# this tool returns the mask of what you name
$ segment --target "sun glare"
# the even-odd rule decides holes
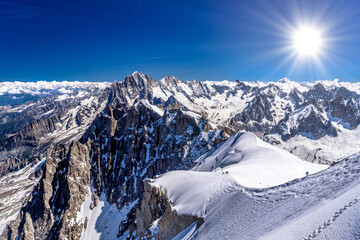
[[[302,28],[300,29],[294,33],[293,40],[294,48],[297,52],[298,54],[303,55],[308,55],[306,56],[312,55],[316,55],[320,50],[322,42],[320,31],[316,29],[312,28]]]

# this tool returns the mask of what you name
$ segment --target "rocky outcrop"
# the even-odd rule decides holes
[[[36,102],[28,102],[21,106],[7,109],[0,111],[0,162],[12,158],[24,159],[39,155],[45,152],[47,147],[51,144],[60,142],[69,144],[72,140],[81,136],[86,125],[92,122],[97,112],[101,112],[108,97],[108,90],[92,89],[85,93],[78,94],[76,92],[64,98],[55,95],[42,99]]]
[[[360,123],[360,110],[359,101],[360,100],[352,98],[346,99],[339,97],[329,102],[329,106],[328,110],[331,117],[336,118],[335,120],[340,120],[344,127],[351,129],[355,129]]]
[[[0,178],[0,222],[1,230],[3,230],[10,220],[15,218],[19,212],[27,195],[28,195],[32,192],[33,188],[37,183],[41,177],[44,166],[43,157],[37,158],[34,157],[30,162],[26,162],[16,161],[8,165],[11,161],[3,162],[5,166],[0,164],[3,168],[4,172],[1,173],[3,174]],[[5,169],[9,169],[8,173]]]
[[[39,150],[37,149],[40,145],[40,138],[46,134],[51,133],[56,129],[56,125],[62,123],[61,116],[59,115],[55,115],[45,119],[37,120],[26,126],[22,129],[12,136],[0,142],[0,146],[3,146],[3,150],[10,151],[17,148],[22,147],[28,148],[28,151],[24,152],[21,156],[27,157],[31,154],[32,150]]]
[[[310,89],[306,92],[306,97],[309,99],[320,99],[329,100],[329,99],[332,95],[330,91],[327,91],[327,90],[324,85],[319,82],[319,83],[316,84]]]
[[[51,146],[47,152],[46,161],[42,177],[40,181],[26,200],[18,216],[5,230],[0,237],[4,239],[79,239],[81,231],[83,226],[79,225],[75,222],[76,214],[85,198],[90,181],[90,161],[89,148],[90,143],[84,145],[78,142],[73,142],[69,148],[63,145]]]
[[[248,123],[251,121],[255,121],[259,123],[261,123],[265,121],[263,120],[267,120],[271,122],[274,121],[273,114],[272,116],[271,109],[272,105],[268,96],[267,96],[260,94],[252,100],[246,108],[245,108],[243,112],[238,114],[234,116],[234,121],[240,121],[244,123]]]
[[[322,109],[318,106],[311,104],[305,107],[302,107],[291,116],[288,116],[279,122],[279,124],[272,129],[272,133],[276,133],[280,135],[283,141],[285,141],[297,135],[302,135],[307,137],[311,139],[318,139],[326,135],[333,136],[333,137],[337,136],[337,130],[330,120],[325,117]]]
[[[305,100],[300,91],[296,89],[293,89],[290,93],[289,95],[290,99],[294,102],[295,106],[295,108],[297,108],[304,103]]]
[[[124,81],[120,82],[116,82],[111,86],[108,101],[108,105],[117,105],[124,104],[128,106],[132,105],[136,101],[142,100],[143,99],[147,99],[152,100],[152,93],[151,89],[153,81],[149,75],[145,75],[138,72],[134,72],[133,74],[126,77]]]
[[[196,216],[186,215],[178,215],[176,211],[172,209],[172,205],[165,193],[164,193],[157,187],[151,185],[151,179],[147,179],[145,182],[145,191],[140,208],[137,209],[136,214],[136,233],[139,238],[152,238],[160,240],[170,240],[183,230],[195,222],[197,222],[197,228],[205,221],[201,218]]]
[[[28,166],[35,163],[39,161],[39,157],[31,157],[33,158],[26,159],[10,158],[2,162],[0,162],[0,177],[4,176],[9,173],[18,171],[26,166]]]
[[[276,124],[275,118],[277,113],[273,109],[272,100],[273,102],[274,96],[272,95],[266,95],[261,93],[255,97],[251,102],[249,102],[245,109],[241,112],[236,114],[228,120],[228,124],[232,127],[239,130],[243,130],[250,131],[256,133],[261,136],[264,134],[269,132],[272,127]]]

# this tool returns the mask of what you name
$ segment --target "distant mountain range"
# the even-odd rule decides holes
[[[231,220],[227,215],[221,219],[221,211],[229,211],[231,203],[236,205],[233,214],[249,214],[250,208],[256,212],[249,220],[264,224],[245,235],[243,239],[254,239],[263,236],[288,236],[283,228],[276,229],[268,226],[277,223],[269,219],[261,220],[260,211],[274,214],[291,230],[291,221],[307,222],[306,211],[320,204],[322,198],[332,198],[344,204],[347,200],[355,201],[359,170],[357,154],[360,150],[358,142],[360,118],[360,84],[334,81],[323,81],[300,83],[284,79],[274,82],[208,81],[179,81],[176,77],[168,76],[155,81],[149,76],[135,71],[121,82],[106,83],[72,82],[0,83],[0,202],[0,239],[91,239],[120,239],[141,237],[167,239],[184,237],[204,239],[218,239],[220,233],[235,237],[240,231],[231,231],[235,226],[214,222],[216,218],[227,222]],[[318,219],[299,231],[301,240],[315,225],[319,227],[316,236],[323,232],[320,222],[324,216],[317,214]],[[309,187],[327,178],[334,179],[320,187]],[[213,232],[222,225],[230,230],[209,235],[207,231]],[[239,229],[246,229],[248,221],[238,219]],[[185,185],[199,195],[197,199],[183,189]],[[283,202],[278,212],[271,204],[275,201]],[[222,201],[229,205],[218,207],[215,202]],[[294,200],[299,196],[313,203]],[[257,202],[264,202],[268,208],[258,207]],[[230,199],[237,194],[239,198],[236,203]],[[333,200],[327,207],[336,209]],[[285,235],[272,234],[276,230]],[[339,185],[338,190],[328,190]],[[351,231],[345,234],[357,234]]]
[[[17,81],[13,82],[0,82],[0,109],[6,106],[12,106],[19,105],[31,100],[34,101],[56,94],[60,94],[73,93],[74,91],[78,91],[85,90],[93,88],[100,88],[102,89],[110,86],[112,84],[109,82],[92,82],[64,81],[60,82],[54,81],[49,82],[45,81],[31,82],[22,82]]]

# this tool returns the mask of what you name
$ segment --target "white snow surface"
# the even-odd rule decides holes
[[[186,240],[191,239],[192,236],[196,229],[196,222],[193,223],[188,227],[181,232],[172,239],[173,240]]]
[[[248,188],[241,185],[228,174],[223,174],[218,171],[214,172],[176,171],[166,173],[153,180],[152,184],[162,189],[168,196],[178,214],[188,214],[203,217],[205,221],[203,225],[192,234],[192,239],[315,239],[360,239],[360,222],[358,217],[360,212],[360,153],[350,157],[337,164],[317,173],[276,186],[267,188]],[[191,229],[191,226],[182,235]]]
[[[224,193],[213,199],[207,206],[209,214],[205,218],[205,222],[198,230],[196,239],[315,239],[359,239],[360,229],[360,223],[358,219],[360,208],[359,200],[360,188],[360,178],[359,154],[350,158],[319,173],[275,187],[259,190],[243,188],[237,185],[230,185],[221,191]]]
[[[299,135],[296,136],[290,139],[285,142],[281,143],[280,147],[288,151],[292,152],[303,160],[327,163],[332,162],[338,162],[346,157],[354,154],[360,152],[360,144],[358,140],[360,137],[360,126],[352,130],[344,128],[341,124],[336,124],[336,127],[340,130],[337,137],[325,136],[321,138],[316,140],[312,139]],[[275,135],[279,140],[281,136]]]
[[[4,229],[12,220],[16,219],[22,205],[22,203],[25,198],[33,189],[33,188],[38,181],[38,178],[30,178],[31,173],[32,174],[46,162],[43,160],[33,165],[34,166],[29,165],[15,172],[11,172],[0,178],[0,196],[1,194],[0,203],[0,236]]]
[[[176,210],[180,215],[184,214],[200,216],[204,216],[206,208],[205,207],[208,201],[221,189],[227,186],[228,184],[234,180],[228,175],[224,175],[220,172],[209,172],[187,171],[175,171],[162,175],[157,179],[153,179],[152,185],[158,187],[164,191],[169,198],[174,210]]]
[[[232,176],[238,183],[246,187],[259,188],[275,186],[292,180],[296,178],[306,177],[306,175],[318,172],[327,168],[327,165],[323,165],[311,163],[302,160],[286,151],[273,146],[259,139],[253,133],[245,132],[239,132],[228,139],[222,146],[209,156],[205,155],[201,157],[197,160],[198,165],[193,168],[193,170],[210,172],[215,171],[225,172]]]
[[[125,219],[128,213],[132,207],[134,207],[137,201],[131,203],[125,206],[119,211],[115,204],[111,204],[106,201],[105,193],[101,195],[97,204],[93,209],[90,208],[92,191],[88,187],[88,193],[85,200],[82,204],[75,220],[78,224],[83,223],[87,220],[87,225],[86,230],[84,227],[81,235],[80,240],[107,240],[118,239],[117,235],[119,230],[119,225],[121,221]]]
[[[165,115],[164,114],[164,111],[166,111],[162,108],[160,108],[156,106],[151,104],[147,101],[145,100],[141,100],[140,102],[154,111],[161,116]]]
[[[236,184],[247,187],[254,188],[262,188],[276,186],[307,175],[318,172],[327,168],[329,166],[306,162],[284,150],[279,149],[259,139],[253,133],[245,132],[239,132],[228,139],[223,145],[210,155],[205,154],[196,160],[197,164],[191,171],[175,171],[161,175],[159,178],[153,180],[151,184],[160,188],[166,193],[173,205],[173,209],[180,214],[197,215],[195,216],[206,216],[206,207],[209,201],[229,186]]]

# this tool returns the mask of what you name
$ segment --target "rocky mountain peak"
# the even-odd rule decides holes
[[[166,76],[160,80],[162,83],[167,85],[168,86],[172,86],[176,87],[178,85],[179,81],[177,77],[173,76]]]
[[[351,97],[355,97],[357,96],[356,92],[348,90],[348,89],[344,87],[341,87],[337,89],[336,92],[336,96],[338,97],[347,98]]]
[[[153,80],[152,79],[149,75],[145,75],[136,71],[132,75],[128,75],[125,79],[124,81],[124,85],[126,88],[130,88],[141,89],[152,84]]]
[[[281,83],[288,84],[292,82],[290,79],[285,77],[286,78],[283,78],[279,80],[278,79],[278,83]]]
[[[124,104],[129,106],[138,101],[144,99],[152,100],[152,88],[153,82],[152,78],[148,75],[144,75],[143,73],[135,72],[132,75],[128,75],[123,82],[115,82],[111,85],[109,97],[108,102],[109,105],[113,105],[115,106],[120,104]]]
[[[310,98],[318,97],[327,98],[329,94],[326,93],[328,93],[326,88],[325,87],[322,83],[318,82],[307,92],[307,96]]]
[[[290,92],[289,97],[293,99],[292,100],[297,104],[295,105],[300,106],[298,105],[304,102],[304,98],[300,92],[296,88],[294,89]]]

